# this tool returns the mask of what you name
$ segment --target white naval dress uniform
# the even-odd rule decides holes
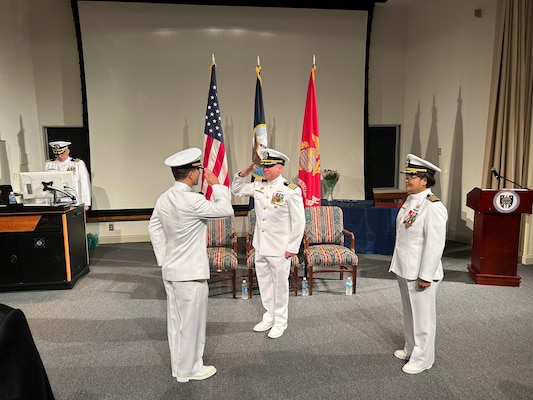
[[[158,198],[148,226],[149,233],[158,265],[162,267],[162,275],[167,297],[167,326],[172,372],[174,376],[193,376],[202,369],[206,330],[208,294],[208,280],[210,276],[209,264],[207,254],[207,218],[222,218],[233,214],[229,189],[223,185],[212,185],[212,200],[207,200],[204,195],[192,191],[191,187],[181,182],[176,182]]]
[[[87,206],[91,206],[91,187],[89,174],[86,166],[83,160],[79,159],[74,159],[69,157],[64,161],[62,162],[58,160],[47,160],[45,163],[45,170],[66,171],[72,171],[73,173],[75,189],[73,188],[76,192],[76,197],[77,203],[83,203]]]
[[[253,196],[255,202],[256,224],[252,244],[255,250],[255,260],[256,272],[262,303],[266,311],[263,316],[262,321],[284,330],[287,326],[288,316],[289,284],[288,279],[290,272],[291,261],[285,257],[285,251],[297,254],[299,251],[305,226],[305,216],[301,189],[295,185],[288,182],[281,176],[271,181],[256,181],[249,183],[245,183],[245,178],[235,174],[231,187],[233,194],[237,196]]]
[[[436,319],[436,294],[440,283],[443,278],[442,256],[446,237],[447,210],[440,200],[431,194],[430,188],[419,193],[409,195],[398,214],[396,222],[396,242],[389,270],[396,274],[402,299],[405,341],[404,350],[410,358],[409,362],[413,367],[428,369],[433,365],[435,357]],[[417,279],[419,278],[432,284],[427,289],[419,289]]]

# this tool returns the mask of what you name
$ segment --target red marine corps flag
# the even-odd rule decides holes
[[[320,155],[319,144],[319,133],[318,116],[316,100],[315,77],[315,71],[316,69],[314,56],[309,80],[304,117],[300,153],[298,175],[298,181],[303,193],[304,207],[312,207],[321,205]]]
[[[220,105],[219,107],[216,77],[216,66],[214,56],[210,69],[210,82],[205,119],[204,138],[204,151],[203,166],[209,169],[218,177],[220,184],[229,187],[228,167],[221,122]],[[202,173],[202,191],[207,199],[211,199],[212,189],[207,183]]]

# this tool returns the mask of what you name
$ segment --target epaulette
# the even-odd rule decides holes
[[[55,161],[51,159],[47,159],[49,160],[46,160],[46,162],[50,162]]]
[[[288,181],[286,181],[285,180],[284,185],[293,190],[295,190],[298,186],[295,184]]]
[[[432,201],[430,202],[436,202],[441,200],[435,195],[433,194],[428,194],[427,196],[428,200]]]
[[[81,160],[78,158],[73,159],[74,162],[78,162]]]

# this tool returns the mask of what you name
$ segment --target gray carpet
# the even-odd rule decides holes
[[[205,363],[215,365],[219,373],[205,381],[181,384],[171,377],[166,333],[165,296],[161,279],[149,242],[114,245],[102,245],[91,251],[91,271],[70,290],[31,291],[0,293],[0,302],[25,312],[57,400],[121,399],[402,399],[533,399],[533,266],[518,266],[522,281],[519,288],[478,285],[473,284],[466,270],[470,257],[470,247],[462,244],[448,243],[444,260],[445,278],[438,295],[437,356],[433,368],[413,377],[400,371],[403,363],[391,354],[403,346],[402,323],[399,293],[394,275],[387,272],[390,256],[360,254],[356,296],[345,296],[342,282],[334,275],[315,279],[314,295],[307,297],[290,297],[288,330],[280,339],[271,340],[263,333],[252,332],[252,326],[261,319],[262,309],[256,288],[251,300],[232,299],[229,281],[211,281]]]

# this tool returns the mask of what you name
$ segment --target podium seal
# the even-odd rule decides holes
[[[501,190],[495,194],[493,200],[493,204],[497,211],[501,213],[511,213],[515,211],[519,207],[520,201],[520,197],[515,191],[509,190]]]

